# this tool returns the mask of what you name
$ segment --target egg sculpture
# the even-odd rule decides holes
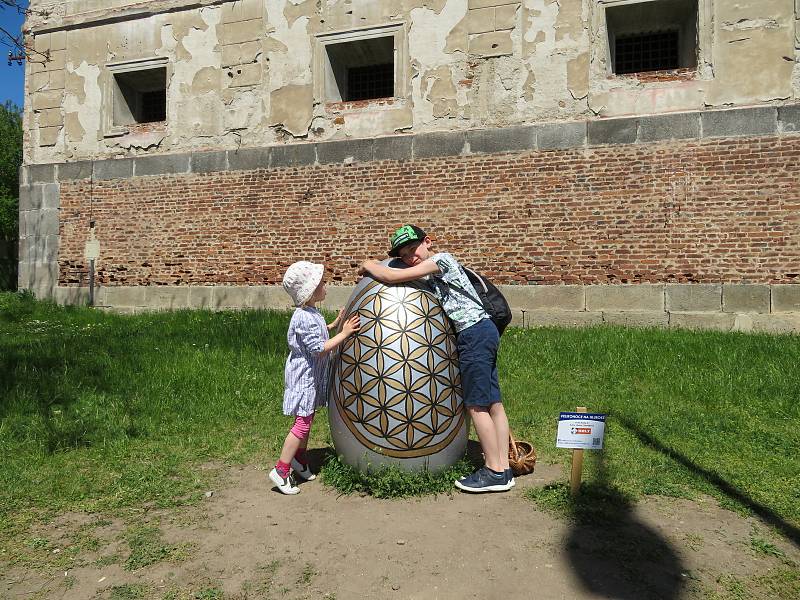
[[[345,341],[331,358],[328,412],[333,443],[338,454],[345,462],[365,472],[390,463],[406,470],[439,470],[452,465],[464,455],[467,443],[468,425],[463,411],[455,333],[441,306],[426,282],[418,281],[394,285],[386,285],[365,276],[356,286],[345,308],[344,315],[360,314],[361,330]],[[399,261],[385,261],[391,267],[403,267]]]

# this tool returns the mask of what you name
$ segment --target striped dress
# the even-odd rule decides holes
[[[329,338],[328,330],[323,316],[317,309],[310,307],[298,307],[291,318],[287,336],[290,352],[285,365],[285,389],[283,403],[283,411],[285,415],[306,416],[313,414],[317,408],[327,405],[327,374],[328,354],[320,355],[324,344]]]

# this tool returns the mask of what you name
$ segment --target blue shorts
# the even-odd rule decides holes
[[[462,389],[463,404],[468,407],[486,407],[501,401],[496,361],[499,344],[499,334],[497,328],[491,320],[485,319],[458,333],[457,340]]]

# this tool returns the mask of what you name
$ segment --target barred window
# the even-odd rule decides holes
[[[652,32],[616,37],[614,71],[620,74],[679,68],[679,32],[677,31]]]
[[[651,0],[606,7],[605,11],[612,68],[613,73],[623,74],[689,68],[697,66],[698,14],[698,0]]]
[[[394,64],[373,65],[362,67],[353,67],[347,70],[347,100],[362,100],[366,99],[390,97],[394,95]]]

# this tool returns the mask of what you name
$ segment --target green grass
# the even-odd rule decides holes
[[[148,588],[144,585],[126,584],[119,586],[112,586],[110,593],[110,600],[136,600],[146,598],[148,593]]]
[[[610,484],[622,495],[658,494],[691,497],[700,492],[711,494],[733,509],[759,506],[797,527],[800,522],[800,462],[786,459],[800,450],[800,435],[796,426],[800,412],[800,337],[731,333],[601,327],[576,330],[557,329],[513,330],[503,336],[499,369],[506,408],[517,437],[534,441],[541,459],[566,463],[570,452],[554,448],[555,428],[558,412],[585,405],[590,411],[609,413],[604,453],[587,453],[584,480]]]
[[[98,511],[148,503],[163,506],[189,501],[204,488],[203,473],[195,468],[196,463],[263,458],[281,445],[287,424],[280,407],[287,314],[264,312],[186,312],[125,317],[79,308],[61,308],[16,294],[0,294],[0,450],[6,458],[0,468],[0,520],[18,510],[79,508]]]
[[[159,313],[125,316],[80,308],[63,308],[19,294],[0,294],[0,398],[0,532],[0,545],[6,547],[32,523],[64,510],[103,512],[143,506],[167,507],[198,501],[215,471],[197,467],[242,462],[270,463],[275,458],[290,423],[281,413],[282,384],[289,313],[264,311]],[[794,527],[800,526],[800,462],[786,458],[797,455],[800,439],[796,424],[800,415],[800,341],[799,337],[603,327],[583,329],[508,330],[502,338],[499,367],[506,408],[516,437],[534,442],[541,461],[567,464],[569,452],[553,448],[558,412],[580,406],[609,414],[605,452],[587,455],[584,480],[590,485],[612,489],[612,495],[632,500],[646,493],[689,497],[707,492],[732,508],[758,510]],[[390,496],[439,490],[433,479],[412,484],[391,473],[364,481],[328,464],[323,479],[339,488]],[[311,447],[331,445],[325,416],[316,421]]]
[[[130,548],[130,553],[124,565],[125,569],[132,571],[166,560],[176,562],[187,558],[188,547],[163,544],[159,527],[149,525],[140,525],[129,529],[124,536]]]
[[[754,534],[751,534],[750,543],[751,547],[755,553],[767,556],[771,556],[783,559],[787,558],[786,557],[785,553],[776,546],[767,540]]]
[[[322,481],[344,494],[360,493],[379,498],[402,498],[434,493],[449,493],[453,491],[453,481],[457,478],[469,473],[475,467],[465,458],[451,467],[435,472],[424,470],[408,472],[395,466],[383,466],[364,473],[345,463],[336,456],[332,456],[324,465],[322,471]]]
[[[769,597],[790,600],[800,597],[800,571],[796,568],[782,568],[773,570],[770,574],[761,576],[757,578],[758,584],[767,590]]]
[[[306,563],[302,572],[298,578],[296,584],[301,585],[308,586],[311,582],[314,577],[318,574],[312,563]]]

